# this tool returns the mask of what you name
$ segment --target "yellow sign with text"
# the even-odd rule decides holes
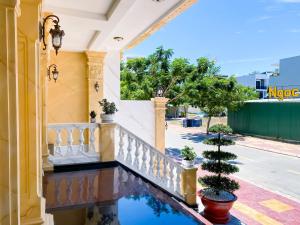
[[[299,90],[298,88],[288,89],[277,89],[277,87],[269,87],[268,92],[269,98],[273,98],[272,97],[279,99],[277,100],[282,100],[286,98],[293,97],[298,97],[300,95]]]

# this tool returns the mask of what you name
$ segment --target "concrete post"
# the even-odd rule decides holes
[[[160,97],[156,97],[150,100],[152,100],[153,101],[155,110],[155,146],[161,153],[165,154],[165,121],[166,107],[166,103],[167,103],[169,99],[168,98]]]
[[[181,186],[182,190],[182,193],[185,199],[185,201],[188,205],[192,206],[196,206],[197,205],[196,201],[196,197],[197,193],[196,194],[197,188],[197,168],[185,168],[183,172],[182,173],[182,182]]]
[[[100,151],[100,161],[105,162],[110,162],[115,160],[115,132],[116,124],[114,123],[101,123],[100,126],[100,135],[99,141]]]

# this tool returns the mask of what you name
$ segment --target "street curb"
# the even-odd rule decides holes
[[[263,151],[268,152],[276,153],[279,154],[292,157],[300,158],[300,155],[287,153],[280,152],[272,150],[257,148],[259,147],[255,147],[247,145],[240,144],[236,142],[236,145],[242,146],[250,148],[252,148]]]

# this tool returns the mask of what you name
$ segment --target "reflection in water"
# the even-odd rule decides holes
[[[162,191],[144,180],[140,177],[119,166],[117,167],[82,171],[58,173],[49,173],[44,176],[44,195],[46,199],[47,212],[53,214],[55,225],[149,225],[153,224],[157,225],[161,224],[172,223],[172,225],[181,224],[187,225],[202,224],[198,222],[185,211],[178,202]]]

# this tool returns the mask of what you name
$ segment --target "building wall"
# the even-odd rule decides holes
[[[130,131],[145,141],[155,147],[155,118],[154,103],[151,101],[139,101],[121,100],[119,107],[119,111],[117,114],[117,120],[120,125],[123,126]]]
[[[104,85],[104,98],[106,98],[110,101],[111,101],[115,102],[118,107],[120,103],[120,51],[108,51],[105,57],[104,64],[104,75],[103,79]]]
[[[273,102],[255,102],[247,103],[239,110],[235,112],[229,112],[228,117],[228,123],[236,133],[261,136],[277,139],[296,141],[300,141],[300,119],[299,115],[300,109],[300,102],[282,102],[277,101]]]
[[[281,89],[292,88],[296,87],[299,88],[300,86],[300,56],[296,56],[294,57],[282,59],[280,61],[280,75],[277,77],[271,77],[270,80],[270,86],[276,86]]]
[[[238,83],[242,85],[254,88],[256,87],[256,75],[254,74],[250,74],[252,75],[248,75],[236,77]]]
[[[87,68],[87,63],[85,53],[73,52],[59,52],[57,56],[52,52],[51,55],[51,63],[55,63],[58,67],[59,73],[59,77],[56,83],[52,80],[48,82],[48,123],[55,123],[88,122],[89,118],[88,105],[88,91]]]

